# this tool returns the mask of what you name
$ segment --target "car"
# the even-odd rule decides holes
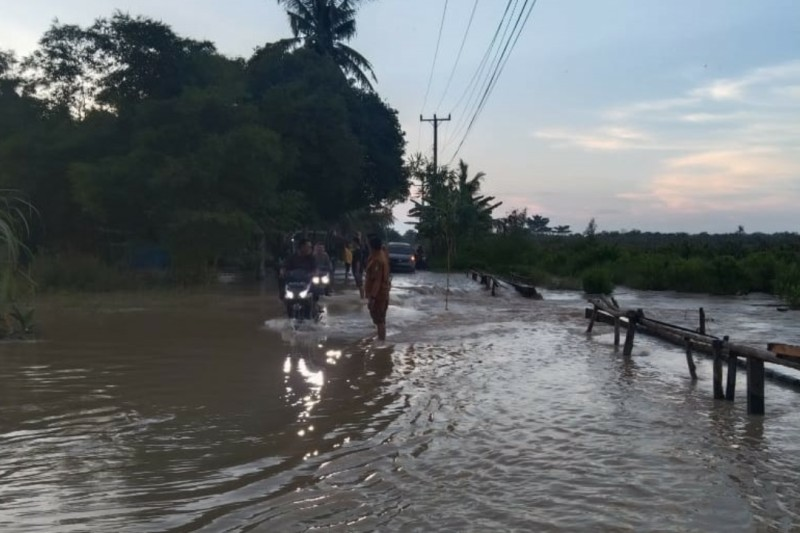
[[[408,272],[412,273],[416,271],[416,259],[413,248],[410,244],[403,242],[388,242],[387,249],[389,258],[390,266],[392,272]]]

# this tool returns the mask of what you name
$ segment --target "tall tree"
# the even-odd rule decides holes
[[[485,174],[480,172],[470,178],[468,166],[462,159],[456,172],[445,167],[436,172],[431,162],[423,158],[412,159],[412,170],[418,183],[424,184],[419,200],[412,200],[414,206],[409,214],[417,220],[417,229],[419,234],[433,240],[433,243],[445,244],[448,254],[455,254],[459,243],[467,239],[490,233],[492,228],[492,213],[502,202],[494,202],[495,197],[480,195],[480,186]]]
[[[486,176],[485,172],[479,172],[470,178],[468,165],[461,159],[455,179],[455,183],[457,194],[457,232],[460,238],[488,232],[491,228],[492,222],[492,212],[503,203],[494,201],[496,197],[480,195],[481,183]]]
[[[67,110],[77,117],[82,119],[94,102],[97,89],[97,73],[94,63],[94,48],[91,34],[80,26],[60,24],[56,19],[39,41],[39,47],[29,56],[23,62],[27,83],[27,90],[38,95],[51,108],[59,108]]]
[[[532,217],[528,218],[526,222],[528,229],[533,233],[548,233],[553,230],[549,227],[550,219],[541,215],[537,214]]]
[[[355,20],[357,0],[277,0],[286,8],[294,38],[283,42],[290,47],[303,46],[332,58],[348,78],[357,85],[369,91],[374,91],[370,79],[377,81],[371,65],[365,56],[343,43],[352,39],[356,33],[356,24]]]
[[[88,30],[96,63],[100,71],[98,100],[118,109],[147,98],[175,98],[186,86],[204,86],[210,83],[199,60],[217,52],[210,42],[180,38],[167,24],[141,16],[133,17],[118,11],[110,18],[100,19]]]

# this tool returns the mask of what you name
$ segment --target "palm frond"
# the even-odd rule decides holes
[[[367,74],[377,83],[377,79],[368,60],[359,53],[351,48],[343,44],[336,44],[336,55],[333,57],[345,73],[354,78],[358,85],[369,91],[375,91]]]

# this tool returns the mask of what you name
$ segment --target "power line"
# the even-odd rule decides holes
[[[455,62],[451,71],[444,90],[439,102],[436,108],[440,108],[446,96],[460,61],[461,56],[470,30],[473,22],[477,7],[479,3],[479,0],[475,0],[472,9],[467,27],[463,36],[462,41],[457,54]]]
[[[530,0],[525,0],[525,4],[512,31],[513,43],[507,42],[497,67],[476,111],[471,120],[466,132],[454,154],[448,163],[449,164],[456,158],[460,150],[463,146],[473,126],[480,115],[505,66],[523,31],[528,22],[537,1],[533,0],[529,9],[515,37],[513,34],[520,22],[526,6]],[[511,45],[509,50],[509,44]]]
[[[444,6],[439,29],[435,51],[430,73],[427,87],[422,107],[422,111],[424,111],[430,91],[431,87],[439,50],[445,20],[447,11],[448,3],[449,0],[445,0]]]
[[[480,99],[481,89],[487,82],[496,62],[511,24],[511,21],[516,13],[519,0],[508,0],[506,8],[490,43],[475,74],[453,111],[457,109],[465,94],[469,94],[464,111],[448,138],[445,147],[451,145],[453,141],[459,137],[464,130]],[[498,43],[496,49],[494,43]],[[487,69],[485,77],[484,69]]]

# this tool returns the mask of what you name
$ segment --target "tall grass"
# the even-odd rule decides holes
[[[0,326],[0,337],[29,334],[32,327],[32,310],[20,310],[16,301],[19,283],[32,284],[31,280],[19,268],[22,255],[29,252],[23,241],[30,233],[29,220],[35,216],[36,212],[32,205],[22,198],[17,192],[10,190],[0,190],[0,312],[2,319]]]

